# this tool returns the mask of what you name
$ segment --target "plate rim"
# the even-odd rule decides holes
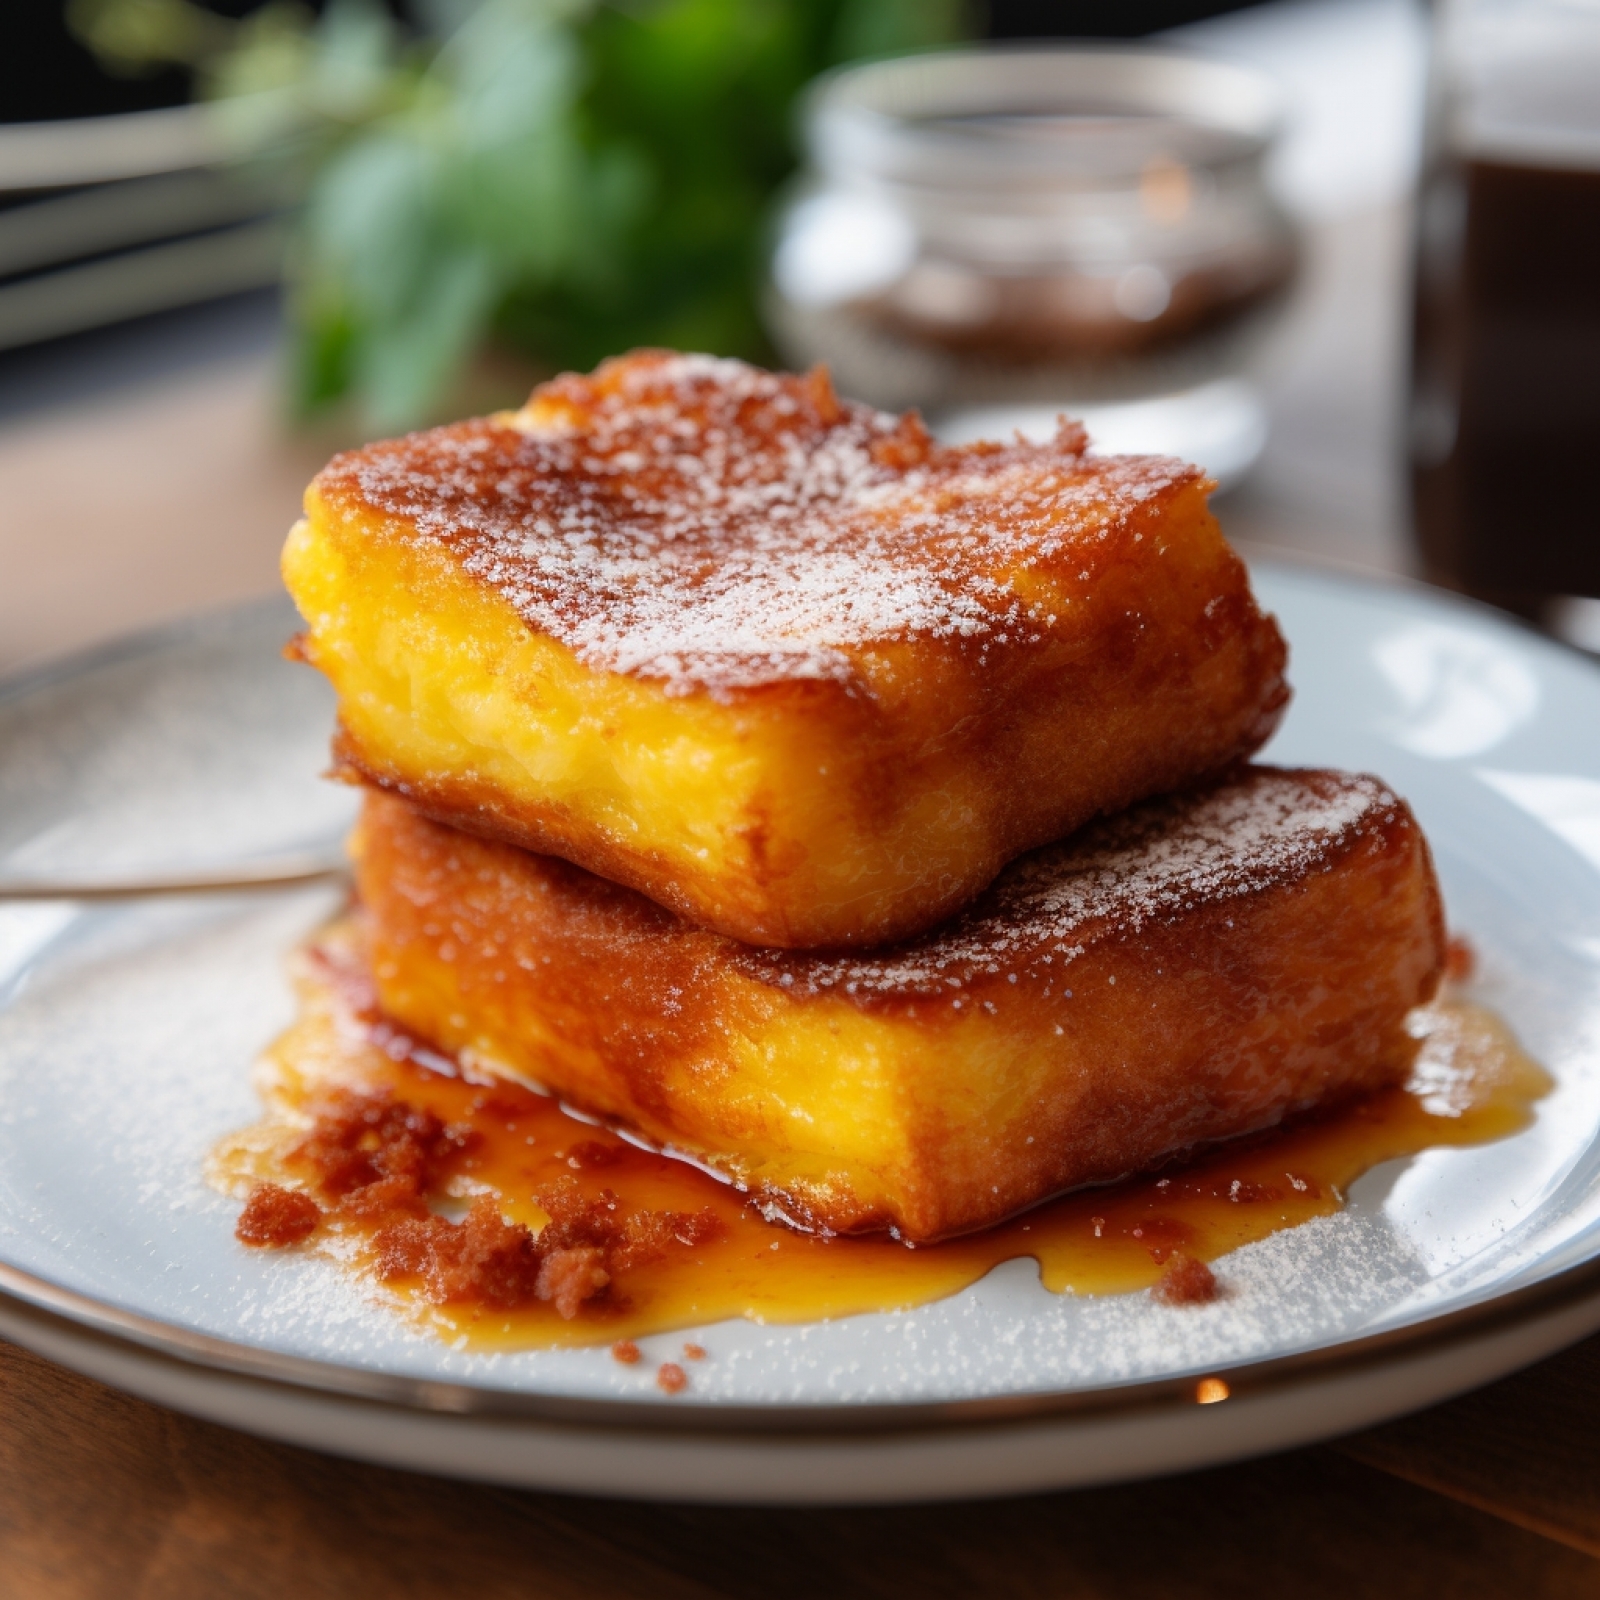
[[[1388,1363],[1358,1374],[1316,1374],[1276,1392],[1232,1397],[1226,1406],[1192,1404],[1137,1413],[1024,1418],[965,1428],[839,1435],[727,1434],[601,1428],[529,1418],[513,1419],[417,1411],[193,1367],[114,1341],[102,1347],[74,1323],[17,1327],[0,1296],[0,1334],[58,1363],[146,1401],[284,1443],[400,1468],[516,1487],[624,1499],[712,1504],[855,1505],[961,1500],[1069,1489],[1195,1469],[1320,1442],[1435,1404],[1544,1358],[1600,1328],[1600,1294],[1436,1356],[1399,1354]]]
[[[1260,1360],[1213,1364],[1154,1379],[940,1401],[741,1402],[571,1396],[417,1377],[253,1347],[131,1312],[53,1283],[0,1261],[0,1316],[73,1333],[180,1365],[309,1395],[378,1405],[391,1410],[573,1426],[608,1432],[805,1439],[932,1434],[1069,1418],[1126,1418],[1201,1404],[1197,1386],[1206,1379],[1223,1378],[1230,1399],[1269,1398],[1313,1378],[1336,1379],[1385,1368],[1397,1361],[1445,1354],[1600,1299],[1599,1246],[1583,1260],[1528,1284],[1483,1292],[1464,1305],[1369,1333]]]

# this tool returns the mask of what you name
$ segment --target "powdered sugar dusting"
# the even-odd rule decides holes
[[[517,416],[462,423],[338,456],[318,478],[318,489],[334,508],[375,511],[448,548],[465,569],[497,590],[530,626],[567,644],[587,666],[658,680],[675,690],[726,690],[791,679],[854,680],[854,650],[925,638],[1027,647],[1059,622],[1056,611],[1028,598],[1030,574],[1083,586],[1152,503],[1203,474],[1165,457],[1093,458],[1080,428],[1065,424],[1051,445],[938,447],[913,415],[900,419],[836,398],[822,373],[794,378],[710,357],[643,353],[604,364],[592,377],[567,376],[541,387]]]
[[[1366,832],[1393,824],[1403,803],[1377,779],[1330,772],[1251,768],[1240,779],[1204,792],[1148,802],[1014,862],[984,895],[949,925],[910,944],[876,954],[813,955],[751,949],[736,959],[748,974],[797,994],[837,990],[850,995],[957,995],[970,982],[985,975],[1062,973],[1095,940],[1141,930],[1148,923],[1295,881],[1317,871]]]

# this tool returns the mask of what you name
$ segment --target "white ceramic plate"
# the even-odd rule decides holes
[[[1528,1131],[1486,1148],[1437,1150],[1368,1173],[1343,1212],[1233,1253],[1219,1267],[1232,1293],[1206,1308],[1164,1309],[1145,1296],[1059,1298],[1042,1290],[1031,1262],[1012,1262],[961,1294],[913,1312],[789,1327],[728,1323],[692,1332],[711,1352],[685,1396],[660,1395],[651,1372],[686,1335],[645,1342],[646,1362],[628,1369],[601,1350],[462,1353],[409,1330],[322,1259],[248,1253],[232,1240],[235,1206],[203,1185],[201,1164],[213,1139],[257,1116],[248,1065],[292,1011],[282,957],[338,898],[328,889],[86,907],[57,903],[0,905],[0,1332],[96,1376],[194,1413],[315,1446],[431,1470],[579,1491],[725,1500],[871,1500],[1029,1490],[1162,1471],[1303,1442],[1393,1415],[1493,1377],[1600,1326],[1600,676],[1589,663],[1479,609],[1430,592],[1264,566],[1256,583],[1292,641],[1296,701],[1269,759],[1376,770],[1412,801],[1434,844],[1451,918],[1480,948],[1482,998],[1500,1009],[1558,1082]],[[0,695],[0,876],[140,874],[315,847],[346,825],[351,795],[318,780],[332,706],[317,676],[277,657],[292,614],[272,604],[159,634]],[[1195,1405],[1197,1379],[1221,1373],[1232,1390],[1226,1404]]]

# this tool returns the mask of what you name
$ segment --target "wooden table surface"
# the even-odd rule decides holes
[[[919,1595],[1229,1597],[1600,1595],[1600,1338],[1472,1395],[1330,1446],[1158,1482],[996,1502],[874,1510],[733,1510],[637,1505],[481,1488],[354,1464],[252,1439],[143,1404],[0,1343],[0,1598],[370,1596],[750,1597]],[[285,435],[276,419],[271,356],[260,348],[116,383],[0,419],[0,670],[23,668],[110,634],[272,589],[277,548],[320,447]],[[1395,299],[1350,291],[1398,269],[1405,239],[1394,214],[1372,214],[1322,241],[1301,319],[1300,357],[1277,371],[1277,434],[1262,471],[1223,514],[1251,546],[1285,545],[1362,566],[1394,566],[1404,560],[1388,441],[1395,404]]]

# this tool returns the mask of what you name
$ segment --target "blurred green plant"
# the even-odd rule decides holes
[[[419,28],[406,28],[375,0],[332,0],[320,16],[281,0],[232,22],[189,0],[69,0],[70,22],[108,66],[128,72],[184,62],[249,159],[290,170],[305,198],[288,268],[294,402],[308,412],[351,398],[369,429],[392,430],[432,419],[472,354],[487,342],[502,341],[545,368],[588,367],[606,354],[641,343],[769,359],[756,301],[769,200],[795,164],[791,108],[800,89],[819,72],[842,61],[936,45],[961,36],[964,7],[955,0],[421,0]]]

